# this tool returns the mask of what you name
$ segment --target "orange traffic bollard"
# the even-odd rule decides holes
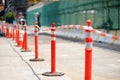
[[[22,49],[23,47],[22,52],[27,52],[32,51],[28,49],[28,39],[27,26],[25,22],[24,27],[24,37],[23,41],[23,45]]]
[[[88,28],[85,30],[86,34],[85,43],[86,43],[85,54],[85,80],[91,80],[92,78],[92,40],[93,42],[92,37],[92,33],[90,29],[92,29],[91,24],[91,20],[87,20],[87,24]]]
[[[22,47],[23,41],[23,37],[21,32],[20,34],[18,43],[18,47]]]
[[[44,59],[43,58],[39,58],[38,43],[38,30],[39,26],[37,25],[35,25],[35,32],[34,30],[35,34],[34,36],[35,48],[35,58],[34,59],[30,59],[30,61],[44,61]]]
[[[14,26],[13,24],[12,36],[12,40],[14,40],[15,36],[14,35]]]
[[[15,34],[16,40],[16,44],[18,41],[18,26],[16,24],[16,36]]]
[[[51,32],[51,38],[52,36],[51,45],[51,72],[46,72],[41,75],[50,76],[60,76],[64,75],[64,73],[58,72],[56,72],[56,36],[55,32],[56,30],[55,25],[56,24],[52,23]]]
[[[6,37],[9,38],[9,26],[7,22],[6,25]]]
[[[20,30],[19,21],[17,24],[17,47],[19,45],[19,41],[20,35]]]
[[[23,34],[23,39],[22,48],[20,49],[24,50],[25,48],[25,36]]]

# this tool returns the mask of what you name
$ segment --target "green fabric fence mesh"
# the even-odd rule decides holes
[[[85,25],[87,19],[91,19],[93,23],[93,25],[91,25],[95,28],[106,28],[106,27],[111,30],[116,30],[120,29],[120,0],[58,0],[60,1],[50,3],[41,7],[27,12],[27,21],[28,25],[34,25],[35,21],[35,14],[36,12],[40,12],[41,14],[40,22],[42,26],[51,26],[51,23],[54,22],[55,22],[57,26],[64,25],[71,25],[76,24],[81,25]]]

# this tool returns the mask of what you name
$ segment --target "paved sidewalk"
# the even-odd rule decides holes
[[[7,39],[3,37],[0,37],[0,80],[71,80],[70,78],[65,75],[64,76],[52,77],[43,76],[42,73],[47,72],[51,71],[50,70],[50,66],[46,61],[36,62],[30,62],[29,59],[34,58],[34,52],[21,52],[20,48],[15,46],[16,44],[15,42],[10,39]],[[59,71],[58,69],[57,71]]]

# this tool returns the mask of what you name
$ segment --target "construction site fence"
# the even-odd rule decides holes
[[[56,31],[56,35],[59,36],[60,36],[72,39],[83,40],[85,39],[85,26],[77,25],[66,25],[62,26],[56,27],[57,28]],[[120,45],[120,30],[110,31],[108,34],[106,30],[102,29],[97,29],[99,30],[93,29],[92,30],[92,37],[94,41],[97,41],[101,43],[102,42],[103,43],[107,43],[111,44]],[[49,27],[42,27],[41,30],[41,32],[44,32],[50,34],[51,32]]]
[[[60,1],[52,2],[48,2],[50,3],[44,2],[40,3],[40,5],[35,5],[36,8],[33,6],[29,8],[28,9],[26,15],[26,20],[28,25],[34,25],[35,19],[35,13],[38,12],[40,13],[40,19],[39,23],[43,26],[50,26],[52,22],[55,22],[57,26],[66,25],[82,25],[86,24],[86,20],[91,19],[93,24],[92,23],[93,28],[98,29],[105,29],[109,31],[110,30],[120,30],[120,0],[58,0]]]

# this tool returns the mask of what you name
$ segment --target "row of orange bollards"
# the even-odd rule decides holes
[[[18,47],[22,47],[23,50],[27,51],[27,33],[24,32],[24,36],[25,34],[24,39],[20,30],[20,28],[19,23],[16,24],[18,25],[12,25],[12,31],[10,33],[10,28],[8,23],[6,23],[6,27],[5,29],[3,25],[3,28],[5,32],[5,36],[8,38],[13,38],[11,39],[16,41],[14,42],[16,42]],[[16,29],[15,30],[15,28],[16,28]]]
[[[7,38],[12,38],[12,40],[15,40],[17,44],[17,47],[21,47],[21,51],[24,52],[28,52],[32,50],[29,50],[28,45],[28,39],[27,26],[25,22],[24,27],[24,34],[21,33],[19,23],[17,23],[16,28],[15,30],[15,25],[12,26],[12,32],[10,33],[9,27],[8,23],[6,27],[6,32],[5,33]],[[40,58],[39,57],[38,44],[38,28],[39,28],[37,24],[34,26],[35,30],[34,32],[35,32],[34,38],[35,46],[35,58],[34,59],[30,59],[30,61],[44,61],[44,59]]]
[[[90,80],[92,79],[91,75],[92,77],[92,40],[91,29],[92,29],[91,25],[91,21],[89,20],[87,20],[87,23],[88,29],[85,30],[86,34],[85,43],[86,43],[85,54],[85,80]],[[51,32],[51,39],[52,37],[51,44],[51,72],[46,72],[41,75],[50,76],[60,76],[64,75],[64,73],[56,72],[56,36],[55,32],[56,30],[55,25],[56,24],[52,23]],[[28,44],[28,39],[27,26],[25,22],[24,29],[24,34],[23,38],[22,35],[19,29],[19,24],[18,22],[16,29],[16,33],[13,32],[15,32],[14,25],[13,26],[12,33],[11,35],[13,40],[16,40],[17,46],[22,48],[22,51],[26,52],[29,51]],[[36,23],[34,27],[35,28],[34,32],[35,32],[34,38],[35,44],[35,57],[34,59],[30,59],[30,61],[44,61],[44,59],[39,58],[38,43],[38,27],[39,27]],[[6,37],[9,38],[10,36],[9,32],[9,28],[7,24],[6,31]],[[2,30],[4,31],[4,26],[2,26]],[[15,34],[17,35],[14,35]]]

